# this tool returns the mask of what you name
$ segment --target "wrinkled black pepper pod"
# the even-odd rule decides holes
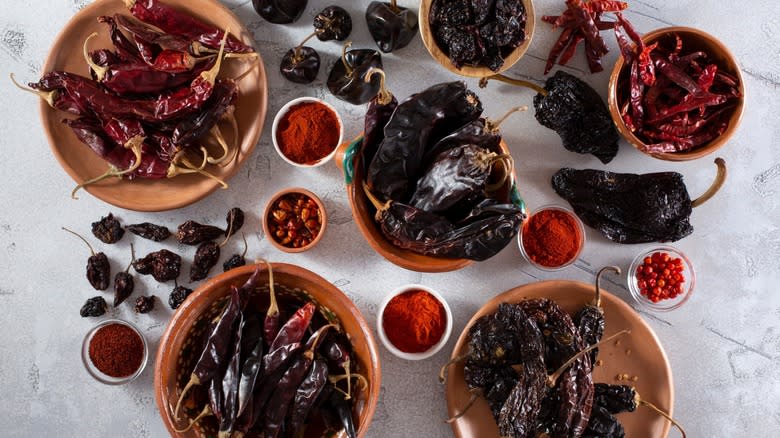
[[[418,25],[418,17],[412,10],[396,6],[396,0],[393,0],[389,3],[375,1],[371,2],[366,10],[365,16],[369,32],[382,52],[388,53],[394,50],[403,48],[412,40],[417,33]]]
[[[313,23],[317,38],[321,41],[328,41],[332,40],[343,41],[347,39],[351,33],[352,29],[352,19],[348,12],[344,9],[338,6],[328,6],[315,16]]]
[[[352,42],[347,42],[344,46],[341,57],[332,68],[327,81],[328,88],[335,97],[356,105],[360,105],[368,102],[380,91],[380,77],[374,76],[366,82],[366,75],[371,68],[382,68],[381,54],[377,50],[361,49],[348,50]]]

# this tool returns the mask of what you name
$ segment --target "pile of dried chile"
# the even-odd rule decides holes
[[[465,65],[486,67],[497,72],[504,63],[505,57],[525,41],[526,11],[521,0],[434,0],[430,5],[429,20],[432,32],[437,45],[449,58],[456,68],[460,68]]]
[[[501,138],[496,124],[481,118],[482,108],[479,98],[460,81],[434,85],[395,106],[394,99],[380,96],[372,102],[367,113],[365,137],[358,153],[358,162],[362,163],[362,157],[373,157],[368,165],[364,191],[376,209],[375,219],[384,236],[396,246],[421,254],[447,258],[465,258],[473,260],[484,260],[493,256],[506,246],[517,233],[525,216],[521,208],[509,202],[505,191],[500,194],[511,174],[512,160],[500,147]]]

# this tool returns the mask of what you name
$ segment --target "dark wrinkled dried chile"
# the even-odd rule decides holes
[[[151,312],[154,308],[155,302],[155,296],[140,296],[136,299],[135,306],[135,312],[143,314]]]
[[[228,259],[228,260],[223,263],[223,271],[226,272],[232,269],[246,265],[245,257],[239,254],[235,254]]]
[[[176,237],[178,242],[189,245],[198,245],[204,242],[216,239],[225,233],[224,229],[214,226],[201,224],[195,221],[190,220],[180,225],[177,230]]]
[[[619,137],[607,107],[597,92],[583,81],[563,71],[559,70],[545,82],[546,95],[538,94],[534,97],[535,117],[540,124],[555,131],[561,138],[564,147],[569,151],[585,154],[593,154],[604,163],[610,162],[617,154]]]
[[[227,238],[234,234],[241,229],[244,223],[245,217],[244,213],[239,207],[235,207],[228,211],[226,218],[226,228],[224,234]]]
[[[96,296],[87,300],[80,310],[81,317],[97,317],[101,316],[106,313],[107,305],[104,298],[100,296]]]
[[[328,41],[332,40],[343,41],[347,39],[351,32],[352,28],[352,22],[351,17],[346,10],[338,6],[328,6],[315,16],[313,23],[316,33],[317,38],[322,41]]]
[[[169,296],[168,303],[171,309],[177,309],[186,299],[193,291],[193,290],[184,286],[177,285],[172,291]]]
[[[216,243],[212,241],[208,241],[199,245],[196,251],[190,271],[190,281],[194,282],[206,278],[211,268],[216,265],[220,256],[220,246]]]
[[[382,52],[388,53],[394,50],[403,48],[412,40],[417,33],[418,23],[418,18],[413,10],[397,6],[395,0],[388,3],[376,1],[372,1],[366,9],[365,16],[369,32],[376,43]]]
[[[159,251],[150,253],[146,256],[133,262],[134,269],[139,273],[145,275],[152,275],[157,281],[162,282],[176,279],[179,275],[181,267],[181,257],[165,248]]]
[[[128,298],[132,293],[134,289],[134,279],[132,275],[122,270],[121,272],[117,273],[114,280],[114,287],[115,293],[114,295],[113,306],[116,307]]]
[[[90,285],[97,290],[105,290],[109,287],[110,281],[110,265],[107,256],[102,252],[96,253],[90,244],[80,235],[62,226],[63,230],[76,236],[84,242],[89,248],[91,255],[87,261],[86,272],[86,276]]]
[[[171,234],[167,227],[146,222],[144,223],[134,224],[126,226],[126,230],[140,237],[158,242],[166,240]]]
[[[91,228],[93,235],[104,243],[111,244],[118,242],[124,236],[124,230],[118,220],[110,212],[107,216],[103,217],[98,221],[92,223]]]

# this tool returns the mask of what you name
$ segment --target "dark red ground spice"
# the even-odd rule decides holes
[[[305,102],[292,106],[289,110],[280,120],[277,129],[276,135],[280,150],[288,159],[301,164],[313,164],[328,155],[338,146],[340,126],[337,116],[330,108],[318,102]]]
[[[136,372],[141,365],[144,353],[143,341],[133,329],[123,324],[113,323],[98,329],[91,339],[89,346],[89,355],[90,359],[97,369],[109,376],[119,378],[129,376]]]

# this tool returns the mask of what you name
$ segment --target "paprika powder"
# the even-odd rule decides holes
[[[281,153],[290,160],[299,164],[314,164],[329,155],[339,145],[341,126],[337,114],[325,104],[315,101],[306,101],[290,107],[278,122],[276,136],[276,140]]]
[[[447,323],[447,318],[444,307],[440,301],[429,292],[415,289],[405,292],[392,298],[385,307],[382,317],[382,325],[389,341],[398,349],[407,353],[420,353],[426,351],[439,342],[445,331]]]
[[[140,336],[133,328],[121,323],[112,323],[99,328],[90,339],[89,348],[89,357],[94,366],[104,374],[116,378],[121,378],[130,376],[136,372],[142,364],[144,356],[144,343]]]
[[[545,268],[557,268],[569,264],[577,257],[584,242],[582,228],[577,219],[572,213],[556,207],[543,209],[533,214],[522,229],[521,236],[522,248],[525,255],[531,262]]]

